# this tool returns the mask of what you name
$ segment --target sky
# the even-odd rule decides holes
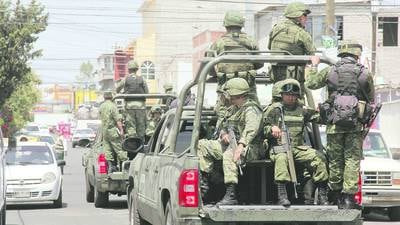
[[[125,47],[128,43],[141,35],[141,24],[140,14],[135,13],[143,0],[36,0],[44,6],[49,14],[49,24],[46,30],[39,34],[39,38],[36,44],[36,49],[42,49],[43,53],[42,57],[37,59],[32,62],[32,67],[42,80],[43,83],[71,83],[75,81],[78,74],[81,63],[89,61],[97,68],[97,57],[102,54],[107,53],[112,53],[114,48],[118,46]],[[27,0],[23,2],[30,2]]]

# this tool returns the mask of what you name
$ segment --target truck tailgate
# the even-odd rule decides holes
[[[201,217],[210,219],[216,222],[352,222],[360,219],[361,215],[361,211],[356,209],[348,210],[339,210],[337,206],[321,206],[317,205],[313,206],[292,206],[288,208],[276,205],[236,205],[232,206],[204,206],[201,211]]]

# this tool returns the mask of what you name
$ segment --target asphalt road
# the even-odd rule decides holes
[[[58,209],[53,208],[52,203],[20,205],[11,205],[7,206],[7,225],[99,225],[103,224],[112,225],[128,225],[128,213],[126,201],[126,196],[114,196],[110,198],[110,205],[106,208],[95,208],[93,203],[87,203],[85,199],[85,185],[83,169],[81,162],[81,158],[82,154],[85,150],[79,147],[74,149],[69,149],[66,157],[66,165],[64,169],[63,196],[63,207]]]
[[[109,207],[105,208],[95,208],[93,204],[85,202],[85,186],[83,170],[81,164],[81,157],[85,149],[79,147],[74,149],[69,149],[66,158],[67,165],[64,169],[63,198],[63,207],[59,209],[55,209],[51,204],[36,204],[12,205],[7,207],[7,225],[99,225],[103,224],[112,225],[128,225],[128,212],[126,202],[126,196],[119,197],[115,196],[111,197]],[[364,224],[369,225],[380,225],[387,224],[400,225],[400,222],[391,222],[384,212],[374,212],[366,216]]]

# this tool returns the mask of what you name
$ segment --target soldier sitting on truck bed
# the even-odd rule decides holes
[[[225,195],[221,201],[216,204],[221,205],[233,205],[238,203],[236,195],[236,189],[238,182],[239,167],[241,166],[241,157],[247,160],[260,158],[260,153],[256,151],[262,148],[262,138],[259,136],[262,117],[262,112],[260,106],[254,101],[248,98],[250,88],[246,80],[242,78],[234,78],[227,81],[224,91],[231,104],[227,110],[221,126],[222,130],[218,140],[209,140],[203,139],[199,141],[198,157],[200,158],[200,167],[202,183],[201,187],[202,197],[206,200],[208,188],[207,185],[209,176],[213,169],[215,161],[222,160],[223,162],[224,181],[226,188]]]
[[[287,79],[280,84],[281,88],[281,101],[272,104],[264,110],[264,134],[268,139],[268,143],[270,150],[270,158],[275,164],[274,166],[275,182],[278,188],[278,196],[279,204],[286,206],[291,205],[287,195],[286,184],[297,180],[295,169],[290,169],[291,163],[295,164],[305,166],[310,173],[319,190],[318,194],[319,204],[324,205],[328,205],[328,200],[327,196],[328,188],[327,184],[328,178],[328,174],[324,157],[309,146],[304,145],[304,133],[305,123],[313,121],[319,121],[319,113],[314,110],[304,107],[298,103],[298,99],[301,95],[299,82],[293,79]]]

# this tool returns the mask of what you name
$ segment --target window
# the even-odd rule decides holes
[[[398,46],[398,17],[379,17],[378,22],[379,20],[378,25],[379,33],[381,33],[383,37],[382,38],[382,45],[385,46]]]
[[[325,16],[309,16],[308,19],[306,26],[306,30],[310,33],[313,39],[315,47],[336,47],[337,45],[337,40],[342,40],[343,38],[343,16],[336,16],[336,25],[333,29],[335,30],[337,39],[331,40],[333,39],[324,35],[325,31]]]
[[[155,68],[154,64],[150,61],[145,61],[141,66],[141,75],[146,79],[155,79]]]

